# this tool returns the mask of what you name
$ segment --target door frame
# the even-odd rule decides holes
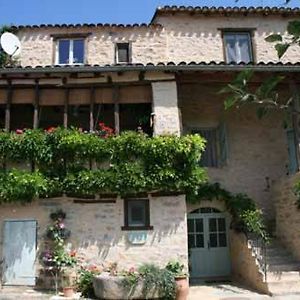
[[[16,285],[8,284],[4,283],[4,279],[5,269],[4,270],[5,264],[5,253],[4,249],[5,231],[5,223],[8,222],[26,222],[30,221],[31,222],[35,222],[36,226],[35,239],[35,247],[36,253],[37,255],[38,241],[38,223],[37,219],[30,218],[26,218],[18,219],[13,218],[11,219],[4,219],[2,222],[2,252],[0,264],[1,266],[1,272],[2,272],[0,280],[1,280],[1,285],[4,286],[18,286]],[[36,270],[34,267],[34,273],[36,276]],[[35,282],[35,284],[34,287],[36,284]]]
[[[216,218],[221,217],[225,218],[226,224],[226,239],[228,252],[228,256],[230,267],[230,275],[231,273],[231,253],[230,248],[231,250],[230,237],[230,230],[231,216],[229,212],[227,211],[222,211],[218,206],[218,208],[211,205],[210,206],[206,205],[197,208],[193,208],[192,210],[187,213],[187,220],[190,219],[197,219],[197,216],[199,219],[203,219],[203,229],[204,243],[205,249],[207,249],[207,245],[209,234],[208,222],[209,218]],[[231,275],[217,276],[196,276],[190,278],[192,279],[202,279],[227,278]],[[206,212],[193,213],[194,211],[203,209],[204,208],[208,208],[219,211],[218,212],[214,212],[204,213]],[[188,256],[189,266],[191,261],[190,254],[190,249],[188,245]],[[187,235],[188,233],[188,227],[187,229]],[[194,215],[195,217],[192,216]]]

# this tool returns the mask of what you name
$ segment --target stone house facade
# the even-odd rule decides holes
[[[98,24],[19,26],[13,28],[21,42],[20,66],[0,69],[0,103],[1,127],[7,130],[15,130],[22,127],[33,128],[56,126],[77,126],[91,131],[100,119],[115,128],[116,133],[126,129],[135,130],[140,126],[138,119],[132,118],[132,112],[140,116],[151,115],[153,126],[145,129],[155,135],[199,132],[208,140],[208,149],[203,162],[207,169],[211,182],[218,182],[231,192],[245,193],[252,197],[263,211],[267,220],[274,221],[278,213],[272,193],[273,183],[292,173],[290,165],[296,158],[292,154],[286,129],[281,126],[283,116],[279,113],[274,113],[262,120],[257,119],[254,108],[245,108],[228,112],[224,111],[223,98],[217,92],[246,67],[256,72],[256,83],[273,74],[289,74],[281,86],[283,93],[290,89],[290,81],[298,83],[300,52],[297,46],[290,48],[280,63],[273,45],[264,40],[271,33],[286,33],[287,23],[300,17],[300,9],[258,8],[218,8],[165,7],[157,9],[150,24]],[[103,263],[118,261],[122,268],[145,262],[154,261],[161,265],[172,259],[178,259],[192,268],[191,275],[196,278],[237,276],[249,280],[253,272],[243,271],[239,266],[257,269],[246,242],[229,229],[230,216],[218,201],[206,202],[197,205],[186,203],[184,195],[160,197],[149,197],[152,230],[140,232],[142,243],[132,241],[134,234],[121,230],[124,220],[124,200],[118,197],[107,203],[76,203],[70,198],[41,200],[26,206],[5,205],[1,207],[0,226],[2,231],[0,254],[4,261],[2,270],[3,284],[17,284],[24,283],[20,278],[5,274],[5,249],[6,222],[34,220],[37,227],[37,237],[34,241],[38,251],[48,220],[49,213],[57,207],[68,211],[67,225],[77,234],[72,236],[71,243],[90,263]],[[261,277],[259,271],[252,281],[252,286],[268,292]],[[34,272],[27,276],[36,277],[40,266],[35,258]],[[215,251],[209,252],[210,244],[217,235]],[[200,267],[207,260],[211,266]],[[216,230],[210,228],[215,221]],[[187,231],[187,224],[193,228]]]

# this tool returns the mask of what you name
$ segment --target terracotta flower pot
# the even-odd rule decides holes
[[[74,296],[74,288],[72,287],[64,287],[63,290],[64,297],[70,297],[70,298]]]
[[[187,300],[187,298],[189,291],[189,287],[188,280],[186,276],[181,276],[183,277],[177,277],[175,278],[176,284],[176,300]]]

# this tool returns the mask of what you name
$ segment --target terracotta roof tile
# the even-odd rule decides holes
[[[13,73],[48,72],[66,73],[79,72],[109,72],[132,71],[167,71],[174,72],[188,70],[192,70],[199,71],[203,70],[228,71],[239,71],[245,68],[250,68],[255,70],[270,71],[300,72],[300,62],[295,63],[271,62],[266,63],[264,62],[259,62],[255,64],[251,63],[246,64],[244,63],[233,64],[235,63],[228,64],[224,62],[217,62],[213,61],[209,62],[186,62],[184,61],[177,63],[171,61],[169,62],[160,62],[156,64],[150,62],[146,64],[136,63],[125,64],[89,65],[77,65],[63,66],[57,65],[37,66],[33,67],[29,66],[20,67],[22,66],[0,68],[0,74]]]
[[[246,7],[221,7],[223,6],[218,7],[212,6],[213,7],[203,6],[204,7],[196,6],[165,6],[157,8],[153,17],[151,23],[155,23],[156,16],[178,13],[198,14],[207,15],[221,15],[219,16],[226,15],[224,16],[233,15],[245,15],[243,16],[252,15],[260,15],[265,16],[270,15],[293,16],[300,16],[300,7],[295,8],[283,7],[268,7],[270,6],[262,7],[252,7],[254,6]]]

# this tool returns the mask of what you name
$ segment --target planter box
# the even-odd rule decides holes
[[[133,291],[129,291],[124,287],[123,282],[124,276],[111,276],[108,274],[102,274],[93,278],[93,285],[96,297],[99,299],[115,300],[124,299],[160,299],[156,290],[152,292],[147,294],[147,298],[143,293],[143,281],[138,282]]]

